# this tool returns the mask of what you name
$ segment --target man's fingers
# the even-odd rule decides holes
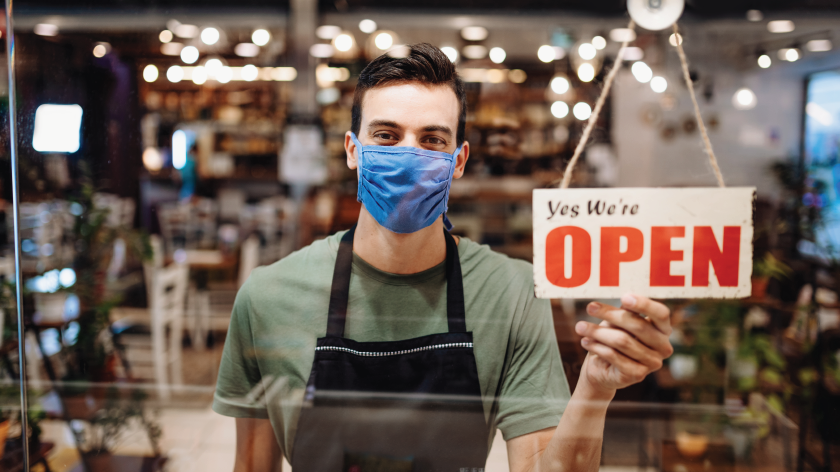
[[[579,322],[575,327],[577,334],[583,337],[590,338],[615,350],[621,353],[630,359],[646,366],[652,371],[659,370],[662,365],[662,356],[658,353],[642,343],[637,339],[624,330],[601,326],[585,322]]]
[[[640,314],[647,316],[660,331],[667,335],[671,334],[670,310],[663,304],[652,300],[646,297],[628,293],[621,297],[621,308]]]
[[[668,336],[655,327],[652,322],[631,311],[601,304],[596,302],[591,302],[587,307],[588,314],[603,320],[601,326],[624,330],[635,337],[644,344],[650,348],[660,353],[664,358],[672,355],[673,349],[669,341]]]
[[[591,338],[583,338],[582,345],[587,351],[600,357],[618,370],[622,378],[620,381],[625,384],[634,384],[643,380],[650,371],[647,367],[630,359],[614,349],[598,342]]]

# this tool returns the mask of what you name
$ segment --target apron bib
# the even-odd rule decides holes
[[[447,306],[448,332],[391,342],[358,342],[343,337],[347,310],[355,226],[341,240],[335,266],[330,298],[327,335],[317,340],[315,356],[298,423],[292,454],[293,472],[482,472],[486,461],[489,430],[485,420],[473,347],[472,333],[466,331],[463,286],[457,246],[449,233],[445,231],[446,245]]]

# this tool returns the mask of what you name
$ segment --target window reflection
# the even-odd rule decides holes
[[[816,468],[838,459],[838,323],[834,208],[840,95],[830,20],[837,7],[784,2],[762,11],[724,5],[690,5],[679,33],[625,28],[625,5],[471,2],[393,5],[377,1],[177,3],[163,10],[146,2],[63,4],[46,0],[22,0],[16,4],[17,123],[20,229],[12,231],[12,172],[8,144],[2,149],[0,294],[0,470],[22,467],[19,356],[26,360],[30,462],[42,470],[233,470],[236,457],[268,458],[274,470],[464,470],[510,471],[514,439],[557,426],[578,387],[589,382],[577,322],[590,321],[586,300],[536,300],[532,294],[532,189],[556,186],[600,95],[621,41],[632,43],[573,181],[577,187],[706,186],[714,182],[697,144],[700,136],[673,47],[684,44],[704,120],[731,185],[758,186],[752,297],[738,301],[669,300],[672,355],[658,371],[617,393],[606,411],[602,445],[593,464],[603,470],[791,470],[803,463]],[[429,168],[462,147],[458,140],[469,142],[469,162],[445,193],[457,243],[440,240],[437,263],[406,271],[379,264],[385,247],[366,253],[345,231],[377,219],[371,201],[384,202],[405,182],[381,177],[387,152],[370,155],[380,167],[349,162],[345,146],[375,154],[377,145],[423,148]],[[407,126],[358,127],[351,110],[364,67],[380,56],[404,60],[419,42],[429,42],[462,77],[465,128],[460,139],[456,112],[446,149],[410,136]],[[412,109],[399,118],[423,120],[435,97],[396,94],[383,101],[385,111]],[[25,337],[18,340],[12,238],[19,240]],[[431,377],[388,374],[417,364],[438,373]],[[358,180],[369,183],[370,201],[360,196]],[[460,444],[462,456],[447,457],[450,444]],[[342,243],[352,248],[339,268]],[[463,291],[448,291],[454,280],[463,281]],[[376,381],[354,377],[367,368]],[[4,73],[0,95],[10,94]]]

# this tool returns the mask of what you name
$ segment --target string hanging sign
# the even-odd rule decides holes
[[[603,298],[618,297],[629,291],[657,298],[738,298],[750,296],[751,291],[754,187],[727,188],[698,106],[682,42],[675,41],[683,76],[691,98],[704,147],[719,188],[627,188],[569,189],[573,170],[583,151],[624,58],[630,40],[622,43],[613,66],[605,78],[603,89],[567,166],[559,189],[538,189],[533,191],[534,265],[535,292],[538,298]],[[675,37],[680,38],[676,22],[683,10],[684,0],[628,0],[628,10],[632,19],[627,27],[633,31],[637,24],[652,31],[673,27]]]

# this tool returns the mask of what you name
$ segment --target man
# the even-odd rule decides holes
[[[590,302],[587,313],[604,321],[598,325],[581,321],[575,328],[588,352],[574,394],[570,395],[560,360],[548,301],[534,298],[531,264],[507,258],[462,237],[457,243],[443,228],[449,223],[445,213],[451,179],[462,177],[470,149],[464,138],[466,107],[464,87],[448,57],[430,44],[416,44],[406,58],[378,57],[361,72],[354,99],[352,129],[344,139],[348,166],[359,174],[359,198],[363,205],[356,228],[315,243],[270,266],[255,270],[237,297],[220,370],[213,410],[236,418],[237,444],[235,472],[277,471],[284,451],[296,470],[365,470],[365,460],[384,470],[480,470],[496,429],[503,431],[512,471],[597,471],[606,410],[617,389],[639,382],[671,354],[669,310],[658,302],[628,293],[618,308]],[[395,409],[376,417],[378,405],[355,417],[351,406],[358,391],[373,398],[383,394],[410,413]],[[445,398],[473,399],[453,407]],[[373,418],[386,419],[373,426],[367,425]]]

